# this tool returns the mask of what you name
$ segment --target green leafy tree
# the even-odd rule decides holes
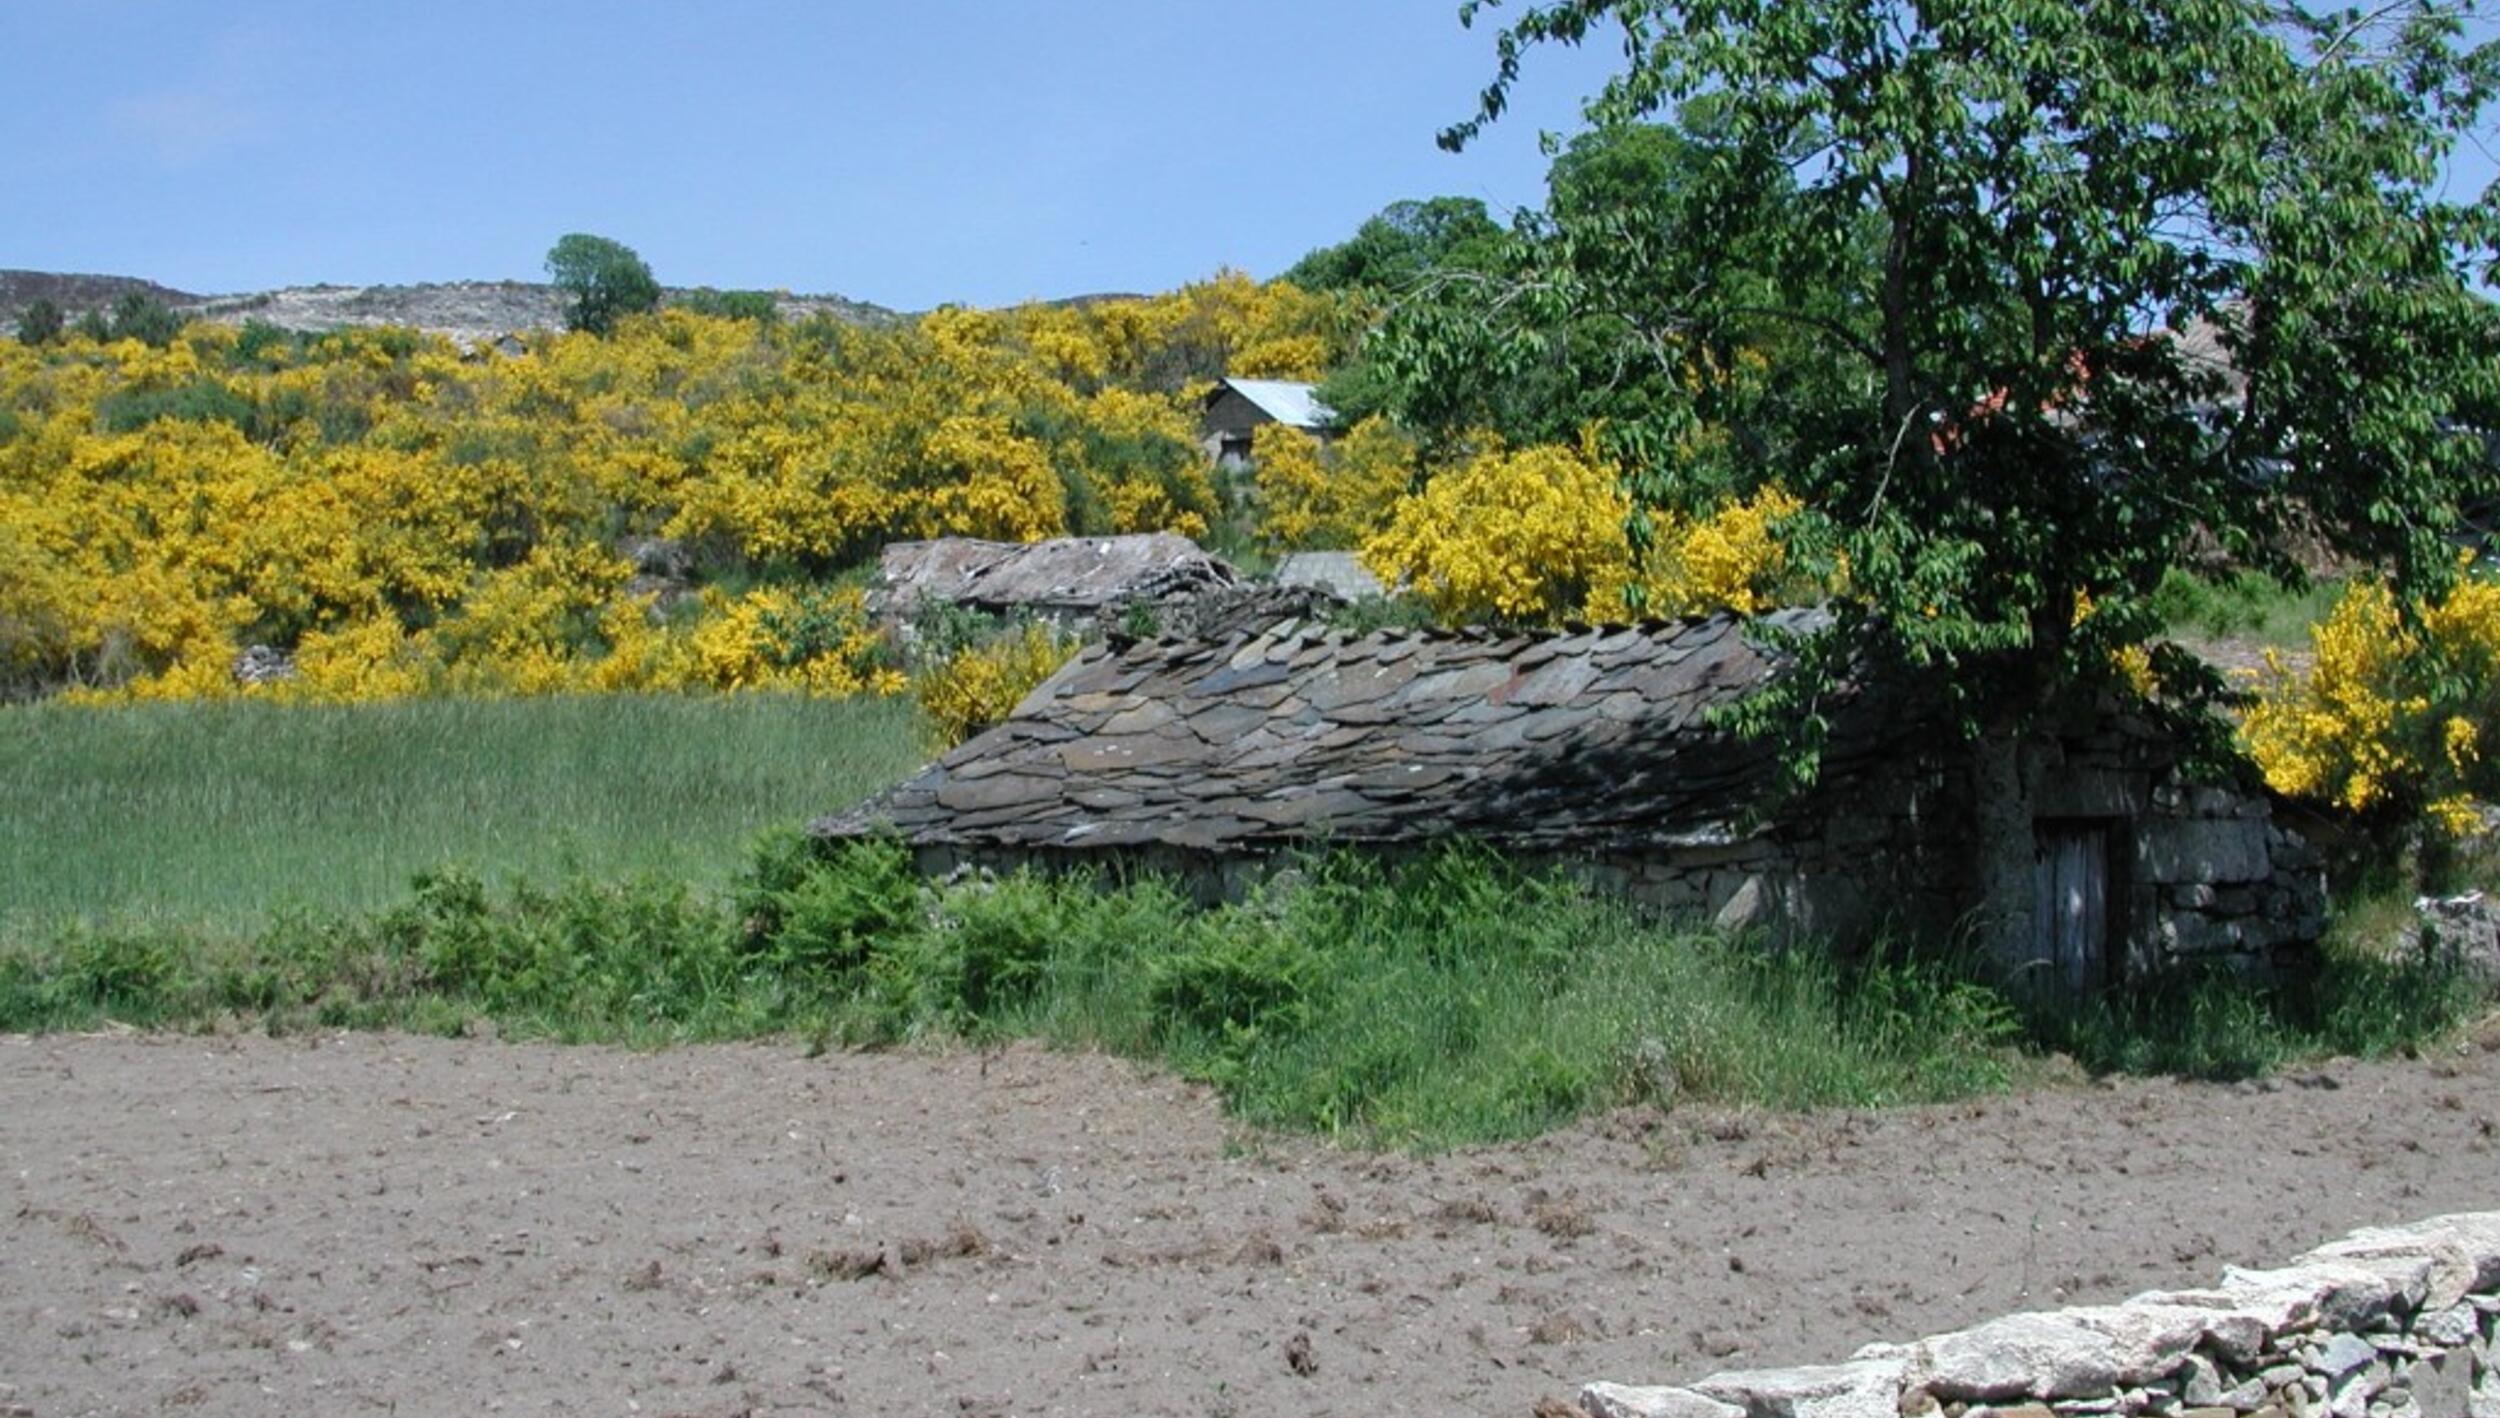
[[[606,334],[622,316],[655,310],[660,300],[660,287],[647,264],[631,248],[610,239],[583,233],[570,233],[559,238],[546,255],[545,266],[552,283],[568,298],[565,315],[569,329]]]
[[[1553,162],[1544,210],[1522,214],[1486,262],[1433,269],[1387,311],[1363,358],[1340,378],[1359,389],[1331,403],[1352,413],[1387,412],[1436,443],[1487,427],[1516,442],[1568,441],[1595,425],[1618,458],[1640,470],[1646,503],[1689,505],[1741,490],[1746,468],[1779,463],[1775,432],[1781,408],[1816,398],[1811,382],[1834,377],[1829,363],[1777,328],[1697,331],[1683,308],[1683,293],[1697,280],[1763,295],[1771,282],[1758,251],[1709,244],[1732,214],[1705,207],[1714,167],[1732,156],[1715,103],[1700,98],[1683,105],[1677,124],[1614,121],[1575,137]],[[1767,208],[1787,199],[1794,183],[1772,178],[1749,200]],[[1830,286],[1790,296],[1818,306],[1835,298]]]
[[[21,343],[32,346],[50,343],[60,335],[64,327],[64,317],[57,304],[47,298],[39,297],[28,304],[21,313],[16,326],[16,334]]]
[[[1801,553],[1833,573],[1837,626],[1806,659],[1831,664],[1839,647],[1886,654],[1948,695],[1973,740],[1983,938],[2018,965],[2033,894],[2025,732],[2106,680],[2113,651],[2153,634],[2152,590],[2206,536],[2251,568],[2295,580],[2286,532],[2305,524],[2419,592],[2453,573],[2446,531],[2491,474],[2475,425],[2490,426],[2500,345],[2475,279],[2488,271],[2498,221],[2481,194],[2452,192],[2443,160],[2488,110],[2500,62],[2466,31],[2467,0],[2393,0],[2372,10],[2325,13],[2269,0],[1563,0],[1521,7],[1498,37],[1499,69],[1475,116],[1442,137],[1455,149],[1499,116],[1534,47],[1619,35],[1626,62],[1588,106],[1601,126],[1639,122],[1706,98],[1709,160],[1688,173],[1668,249],[1565,239],[1512,283],[1557,285],[1627,314],[1616,349],[1626,363],[1682,369],[1701,351],[1776,347],[1804,371],[1809,398],[1772,402],[1755,441],[1813,509],[1787,529]],[[1780,723],[1808,767],[1819,729],[1809,678],[1755,705],[1753,728]],[[1635,198],[1611,181],[1588,185],[1581,226],[1638,217]],[[2179,656],[2157,660],[2166,688],[2213,687]],[[1497,346],[1515,336],[1495,299],[1473,334]]]
[[[1471,198],[1439,197],[1396,202],[1365,221],[1348,241],[1309,252],[1280,278],[1308,290],[1359,291],[1392,296],[1408,289],[1438,269],[1488,264],[1504,230],[1490,218],[1482,202]]]

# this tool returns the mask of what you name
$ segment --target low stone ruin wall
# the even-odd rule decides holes
[[[1588,1384],[1579,1401],[1592,1418],[2195,1418],[2500,1418],[2500,1211],[2359,1231],[2273,1270],[2230,1269],[2209,1289],[2149,1293],[2119,1304],[2020,1314],[1905,1345],[1871,1344],[1848,1363],[1810,1368],[1725,1372],[1672,1388]]]

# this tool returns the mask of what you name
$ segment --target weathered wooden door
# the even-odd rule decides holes
[[[2071,997],[2082,997],[2104,982],[2109,916],[2109,832],[2103,825],[2043,823],[2036,831],[2034,930],[2034,957],[2047,977],[2042,983]]]

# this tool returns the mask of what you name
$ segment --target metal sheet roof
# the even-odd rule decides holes
[[[1332,421],[1335,414],[1316,397],[1316,385],[1297,381],[1227,378],[1221,382],[1277,421],[1295,428],[1308,429],[1320,427]]]

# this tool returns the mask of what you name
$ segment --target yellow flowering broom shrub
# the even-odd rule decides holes
[[[2500,783],[2483,750],[2486,729],[2500,709],[2500,584],[2466,578],[2408,628],[2386,585],[2357,579],[2312,634],[2316,663],[2304,674],[2295,674],[2270,652],[2270,669],[2241,728],[2242,742],[2272,788],[2356,813],[2389,815],[2420,814],[2456,834],[2474,826],[2473,801],[2492,796]]]
[[[1775,487],[1723,504],[1704,517],[1654,513],[1649,556],[1637,556],[1625,529],[1632,509],[1616,472],[1584,450],[1546,445],[1513,451],[1493,446],[1432,477],[1421,492],[1399,501],[1386,529],[1363,543],[1361,559],[1386,584],[1405,584],[1446,620],[1552,621],[1570,617],[1619,622],[1633,615],[1684,615],[1726,609],[1749,615],[1769,608],[1787,572],[1787,558],[1774,533],[1778,520],[1798,510],[1798,501]]]
[[[1415,443],[1386,420],[1377,416],[1365,418],[1329,446],[1283,424],[1264,424],[1253,432],[1251,456],[1259,507],[1258,533],[1269,546],[1284,549],[1355,547],[1386,528],[1412,479],[1416,458]]]
[[[960,649],[926,668],[913,678],[913,690],[942,743],[952,746],[1006,719],[1029,692],[1065,664],[1076,653],[1080,643],[1039,622],[1028,622],[1002,636]]]
[[[1651,554],[1638,573],[1641,608],[1648,614],[1667,616],[1698,614],[1723,609],[1750,616],[1772,608],[1787,567],[1786,551],[1776,537],[1776,524],[1802,510],[1802,502],[1779,488],[1767,487],[1748,498],[1732,499],[1699,517],[1669,511],[1651,516]]]

